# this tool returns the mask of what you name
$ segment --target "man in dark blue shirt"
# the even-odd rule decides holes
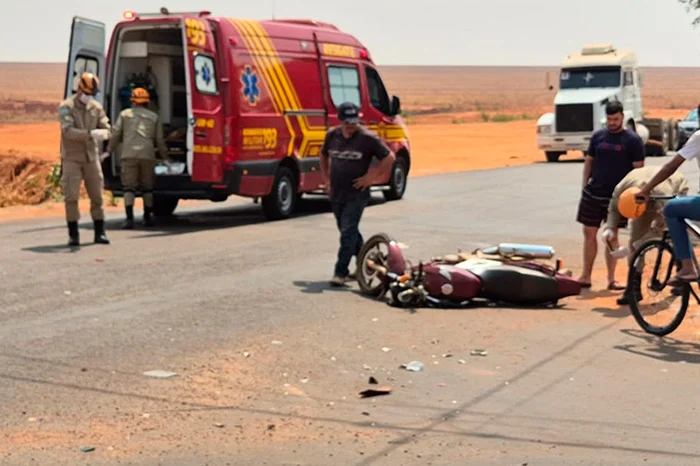
[[[590,142],[588,152],[585,157],[582,192],[577,214],[577,221],[584,226],[584,269],[578,281],[586,288],[591,287],[591,275],[597,252],[597,235],[599,227],[606,220],[609,203],[616,185],[631,171],[644,165],[644,144],[636,132],[624,128],[623,107],[619,101],[611,101],[606,105],[607,127],[594,132]],[[626,287],[617,283],[615,279],[615,270],[616,262],[606,246],[605,254],[608,276],[608,290],[621,290]],[[622,218],[608,239],[613,249],[618,247],[617,230],[627,226],[627,220]]]
[[[395,157],[389,148],[374,134],[360,125],[360,109],[352,103],[346,102],[338,106],[338,117],[342,124],[328,131],[320,152],[320,164],[340,234],[340,246],[331,285],[336,286],[343,285],[349,274],[348,268],[351,258],[358,254],[363,244],[363,239],[358,227],[364,209],[370,197],[369,188],[379,179],[385,176],[392,167]],[[377,157],[381,161],[378,167],[370,167],[373,157]]]

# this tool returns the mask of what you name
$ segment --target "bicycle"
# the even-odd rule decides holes
[[[645,299],[642,295],[642,277],[645,271],[644,267],[646,262],[644,258],[647,253],[659,252],[655,260],[650,282],[647,286],[647,291],[660,293],[665,289],[675,267],[680,270],[680,261],[676,260],[674,251],[668,230],[665,229],[661,239],[651,239],[642,244],[634,253],[631,259],[628,274],[628,282],[630,289],[630,304],[631,312],[637,323],[645,332],[658,336],[665,336],[676,330],[683,320],[687,311],[690,295],[692,294],[700,306],[700,298],[693,288],[690,283],[682,283],[680,294],[672,291],[672,287],[668,287],[671,291],[671,298],[662,300],[665,302],[651,315],[655,317],[671,306],[673,301],[680,298],[680,306],[668,325],[656,325],[646,320],[640,304]],[[661,257],[665,251],[670,254],[667,270],[662,280],[659,279],[659,272],[662,265]],[[688,219],[684,219],[686,225],[698,240],[700,240],[700,228]],[[671,196],[649,196],[649,200],[668,200],[677,197],[675,194]],[[694,253],[692,258],[698,263]]]

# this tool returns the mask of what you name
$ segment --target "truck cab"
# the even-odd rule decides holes
[[[624,108],[624,119],[626,127],[636,131],[646,145],[649,134],[643,122],[641,90],[641,74],[638,68],[636,53],[632,51],[615,49],[612,44],[590,44],[584,46],[580,52],[568,55],[560,66],[558,90],[554,98],[554,112],[544,114],[537,120],[537,148],[545,152],[547,161],[554,162],[569,151],[580,151],[586,153],[593,133],[606,126],[605,104],[611,100],[619,100]]]

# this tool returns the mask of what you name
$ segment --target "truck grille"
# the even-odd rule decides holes
[[[593,131],[593,104],[566,104],[556,106],[556,131],[560,133],[563,132],[588,132]]]

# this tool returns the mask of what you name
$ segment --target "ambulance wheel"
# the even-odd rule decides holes
[[[175,210],[179,202],[179,198],[175,197],[167,196],[154,196],[153,211],[154,216],[159,217],[164,217],[171,216]]]
[[[407,163],[404,157],[398,156],[395,161],[391,174],[388,190],[383,191],[383,194],[386,200],[390,201],[397,200],[402,198],[406,188],[407,176]]]
[[[281,166],[278,170],[270,194],[262,199],[262,205],[264,214],[268,220],[278,220],[285,219],[291,216],[295,209],[299,199],[297,195],[297,180],[292,171],[287,166]]]

